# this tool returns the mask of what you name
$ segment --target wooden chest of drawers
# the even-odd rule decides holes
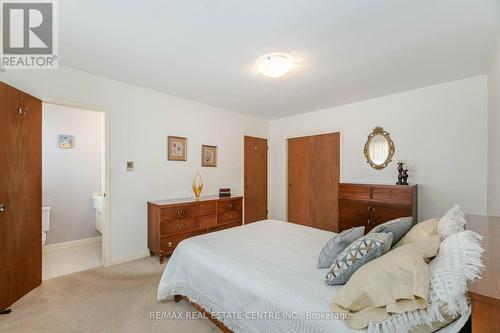
[[[339,186],[339,232],[357,226],[365,226],[365,233],[377,225],[399,217],[413,216],[415,224],[417,220],[417,185],[402,186],[394,185],[386,185],[364,184],[342,183]]]
[[[151,255],[158,255],[161,263],[163,263],[164,256],[172,253],[177,245],[184,239],[206,233],[242,225],[242,197],[230,197],[226,198],[212,197],[206,197],[199,200],[189,199],[171,200],[148,202],[148,245]]]

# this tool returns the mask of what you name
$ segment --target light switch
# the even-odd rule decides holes
[[[132,161],[127,161],[126,163],[127,171],[133,171],[135,166],[134,162]]]

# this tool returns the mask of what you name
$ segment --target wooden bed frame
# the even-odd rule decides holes
[[[180,302],[183,298],[187,300],[192,306],[205,316],[213,323],[224,333],[234,333],[221,322],[211,315],[212,314],[204,309],[204,308],[197,304],[191,301],[186,297],[181,295],[174,295],[174,300],[176,303]]]

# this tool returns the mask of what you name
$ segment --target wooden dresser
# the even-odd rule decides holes
[[[487,333],[500,332],[500,228],[500,217],[494,217],[467,215],[467,229],[475,231],[484,237],[482,241],[482,247],[486,250],[483,254],[483,262],[485,269],[481,274],[481,278],[469,284],[469,295],[472,307],[471,321],[473,333]]]
[[[184,239],[206,233],[242,225],[242,197],[230,197],[226,198],[212,197],[205,197],[198,200],[192,199],[183,199],[156,201],[148,202],[148,245],[151,255],[158,255],[161,263],[163,263],[164,256],[172,253],[177,245]]]
[[[357,226],[365,226],[365,233],[377,225],[400,217],[413,216],[415,224],[417,220],[417,185],[410,185],[406,186],[396,185],[363,184],[349,183],[341,183],[339,186],[339,232]]]

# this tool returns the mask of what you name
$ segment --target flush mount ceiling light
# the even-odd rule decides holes
[[[275,78],[285,75],[292,67],[294,63],[293,59],[290,55],[283,53],[271,53],[262,56],[258,58],[257,63],[260,72],[264,75],[268,77]]]

